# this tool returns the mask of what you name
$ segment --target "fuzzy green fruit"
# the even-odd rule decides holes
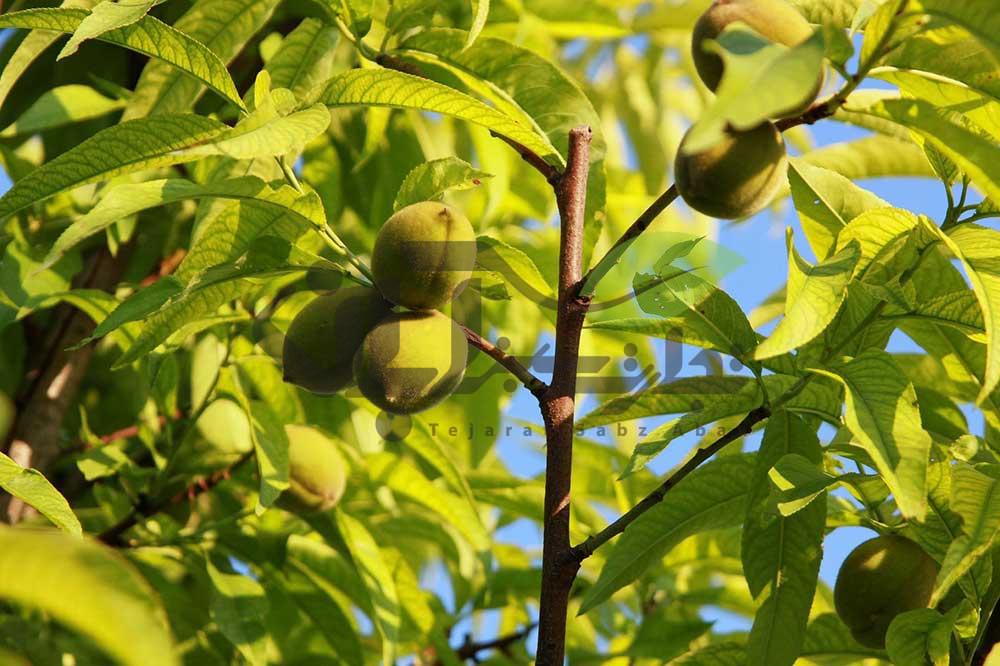
[[[462,380],[467,360],[467,343],[463,331],[451,319],[436,311],[395,313],[386,318],[368,334],[354,359],[354,376],[363,395],[379,408],[394,414],[409,414],[427,409],[450,395]]]
[[[16,417],[16,409],[14,404],[10,398],[6,393],[0,392],[0,444],[4,443],[9,435]]]
[[[848,555],[841,567],[835,584],[834,597],[836,612],[850,629],[853,636],[861,645],[874,648],[883,648],[890,623],[900,613],[927,607],[938,572],[938,564],[914,542],[904,537],[891,535],[877,537],[861,544]]]
[[[721,80],[724,66],[722,59],[719,55],[704,48],[704,40],[716,40],[727,26],[736,22],[742,22],[771,42],[791,47],[801,44],[812,36],[813,28],[795,8],[783,0],[717,0],[704,12],[695,24],[692,37],[692,56],[698,73],[705,85],[713,91],[717,89]],[[811,101],[818,93],[822,82],[821,77]]]
[[[352,384],[352,363],[354,355],[369,331],[391,311],[391,305],[374,289],[357,286],[343,288],[315,299],[299,312],[289,326],[283,346],[284,380],[318,394],[332,394]]]
[[[440,307],[455,297],[470,278],[476,256],[475,233],[468,219],[458,211],[440,202],[426,201],[404,207],[389,218],[379,231],[373,250],[371,266],[376,285],[385,297],[394,303],[415,310],[428,310]]]
[[[306,513],[329,510],[338,503],[345,490],[347,475],[347,464],[335,443],[313,427],[299,425],[285,425],[289,443],[289,487],[279,498],[277,503],[281,508],[298,513]]]
[[[684,154],[687,134],[682,141],[675,163],[676,186],[684,201],[692,208],[706,215],[723,219],[736,219],[755,214],[767,206],[776,195],[785,181],[788,164],[783,139],[773,124],[768,122],[748,131],[727,131],[724,141],[700,153]]]

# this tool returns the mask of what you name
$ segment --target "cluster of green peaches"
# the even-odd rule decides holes
[[[788,165],[785,147],[781,134],[772,122],[766,121],[756,127],[745,130],[727,129],[725,139],[708,150],[690,153],[684,148],[690,132],[682,139],[675,163],[676,186],[684,201],[694,210],[716,218],[735,219],[746,217],[761,211],[775,198],[785,181]],[[813,28],[796,9],[783,0],[716,0],[701,16],[693,29],[692,56],[699,76],[710,90],[716,91],[722,79],[725,64],[718,54],[706,47],[707,40],[716,40],[730,24],[742,23],[773,43],[794,47],[808,40],[813,34]],[[781,112],[780,117],[796,116],[812,103],[822,87],[823,79],[821,74],[807,102]]]
[[[283,350],[284,380],[318,394],[331,394],[356,384],[364,396],[382,410],[394,414],[409,414],[427,409],[449,396],[462,380],[467,360],[467,345],[464,331],[449,317],[438,311],[459,294],[470,278],[476,259],[475,233],[468,219],[460,212],[440,202],[426,201],[403,207],[386,221],[377,235],[370,263],[375,287],[355,286],[343,288],[315,298],[293,319],[286,334]]]

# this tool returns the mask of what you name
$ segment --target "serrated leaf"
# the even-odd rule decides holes
[[[476,265],[480,268],[497,273],[504,277],[514,291],[542,307],[547,302],[554,305],[552,289],[530,257],[520,250],[500,240],[487,236],[479,236],[476,241],[477,247]]]
[[[834,253],[839,232],[857,216],[869,210],[891,206],[886,202],[868,191],[859,187],[843,176],[823,168],[813,166],[797,158],[792,158],[788,174],[792,196],[806,237],[816,257],[823,261]]]
[[[820,75],[824,51],[824,39],[821,31],[817,31],[810,39],[792,48],[772,43],[747,28],[736,25],[729,27],[720,35],[714,49],[722,58],[725,64],[721,81],[714,101],[700,116],[684,139],[684,149],[691,154],[704,151],[719,143],[724,137],[727,126],[740,130],[748,130],[771,118],[778,117],[807,103],[814,92]],[[768,90],[768,95],[758,94],[762,90]]]
[[[95,5],[90,14],[86,16],[73,33],[58,55],[57,60],[70,56],[76,53],[82,43],[87,40],[95,38],[108,31],[129,26],[144,17],[157,0],[104,0]]]
[[[472,189],[481,185],[482,181],[493,177],[493,175],[477,169],[463,160],[453,157],[446,157],[421,164],[415,167],[409,172],[401,185],[393,204],[393,211],[397,211],[405,206],[425,200],[439,200],[447,191]]]
[[[394,663],[401,622],[401,612],[395,584],[392,574],[385,562],[376,542],[363,524],[342,511],[338,510],[335,514],[338,527],[349,547],[354,564],[364,583],[369,595],[374,611],[373,621],[383,639],[382,662],[385,666],[389,666]]]
[[[306,18],[283,39],[277,51],[266,63],[266,69],[270,74],[273,87],[289,89],[300,100],[313,88],[330,77],[334,64],[334,54],[339,38],[339,33],[336,28],[313,18]]]
[[[968,121],[962,122],[957,114],[947,109],[941,109],[923,100],[913,99],[887,99],[864,108],[850,109],[869,115],[891,121],[917,132],[928,142],[957,165],[986,196],[1000,197],[1000,146],[996,140],[983,135],[982,130],[977,131]]]
[[[832,26],[840,29],[849,27],[863,0],[789,0],[806,18],[810,23]]]
[[[179,178],[161,179],[134,184],[123,184],[110,189],[92,210],[69,226],[53,244],[43,266],[51,266],[69,250],[88,237],[105,229],[119,220],[147,209],[187,199],[214,198],[249,200],[262,209],[281,213],[299,221],[302,226],[321,225],[325,222],[309,199],[283,186],[273,189],[257,177],[246,176],[227,180],[215,181],[203,185]]]
[[[919,609],[902,613],[894,618],[889,626],[886,638],[886,650],[894,664],[914,664],[927,663],[928,657],[932,666],[948,666],[952,632],[959,607],[955,607],[945,616],[933,609]]]
[[[123,107],[126,102],[105,97],[89,86],[74,84],[58,86],[46,91],[13,123],[3,130],[0,136],[9,137],[28,135],[58,127],[63,125],[99,117]]]
[[[0,453],[0,488],[34,508],[59,528],[75,536],[82,536],[82,527],[67,501],[42,473],[34,469],[26,469],[5,454]]]
[[[370,456],[366,461],[373,482],[379,485],[383,485],[439,514],[447,523],[453,525],[469,542],[476,551],[485,551],[489,548],[490,540],[475,509],[475,505],[438,488],[420,473],[417,469],[402,459],[389,455]]]
[[[657,562],[675,545],[685,538],[704,531],[738,525],[744,517],[754,462],[750,455],[734,455],[714,459],[695,470],[670,490],[659,503],[647,511],[626,528],[613,547],[595,583],[587,592],[580,606],[579,614],[583,614],[609,598],[615,592],[638,578],[651,565]]]
[[[186,159],[178,155],[178,151],[195,144],[211,140],[225,133],[228,127],[215,120],[195,115],[175,115],[125,122],[102,131],[35,170],[20,180],[0,198],[0,220],[33,204],[66,190],[133,171],[174,164]]]
[[[222,155],[239,160],[284,155],[293,151],[300,151],[305,144],[325,131],[330,122],[330,114],[322,104],[316,104],[287,115],[281,115],[271,108],[257,108],[230,130],[210,142],[180,151],[178,157],[188,160],[211,155]]]
[[[747,656],[749,662],[777,666],[791,666],[799,656],[818,579],[827,509],[824,495],[790,517],[776,516],[769,510],[769,491],[768,472],[780,458],[790,455],[800,456],[817,469],[821,467],[822,453],[815,431],[797,416],[782,410],[770,417],[756,460],[743,530],[741,555],[744,573],[752,595],[759,597],[765,590],[769,594],[757,611],[748,639]]]
[[[950,508],[962,521],[962,531],[949,546],[942,563],[931,599],[931,605],[936,605],[947,593],[995,543],[1000,530],[1000,483],[997,466],[973,466],[960,464],[951,470],[951,495]]]
[[[771,335],[758,346],[754,353],[756,359],[766,359],[789,352],[811,341],[823,332],[834,319],[846,297],[848,284],[852,276],[860,255],[860,248],[852,243],[828,259],[813,266],[808,265],[800,256],[794,246],[792,234],[789,229],[787,240],[789,258],[788,279],[786,293],[785,315]]]
[[[93,542],[56,531],[21,529],[0,526],[0,598],[12,602],[43,611],[54,619],[89,638],[110,656],[125,666],[179,666],[171,635],[153,591],[142,577],[117,553]]]
[[[934,173],[923,151],[908,136],[904,139],[880,134],[874,134],[855,140],[831,144],[809,152],[798,159],[813,166],[824,168],[835,172],[851,180],[885,177],[908,176],[934,178]],[[854,114],[858,118],[872,118],[861,114]],[[848,122],[848,118],[836,118]]]
[[[987,342],[987,358],[985,371],[977,401],[981,403],[986,400],[1000,381],[1000,267],[997,260],[1000,250],[1000,232],[974,224],[961,224],[948,233],[941,232],[937,226],[927,223],[928,227],[943,241],[950,251],[960,262],[972,285],[981,309]]]
[[[227,63],[237,56],[247,42],[267,21],[277,4],[277,0],[199,0],[182,16],[174,22],[173,27],[201,44],[209,53],[205,56],[222,63]],[[193,80],[177,69],[158,61],[152,61],[144,67],[123,117],[127,120],[149,115],[175,113],[191,110],[204,88],[199,80]],[[242,108],[242,101],[237,98],[237,105]]]
[[[524,145],[552,164],[562,166],[563,160],[546,139],[517,122],[508,115],[465,94],[432,81],[393,70],[377,69],[355,69],[338,75],[329,80],[316,97],[316,101],[331,107],[352,106],[382,106],[417,109],[449,115],[479,125]]]
[[[758,341],[739,305],[727,294],[691,272],[664,265],[657,275],[637,274],[633,282],[633,289],[640,308],[645,312],[663,317],[665,321],[681,331],[679,335],[694,344],[701,344],[745,360]]]
[[[263,588],[258,581],[247,575],[224,571],[213,560],[217,555],[207,554],[205,558],[206,569],[212,585],[211,616],[221,632],[237,649],[246,661],[253,666],[267,664],[267,630],[265,625],[269,604]]]
[[[845,421],[858,442],[869,455],[892,492],[902,514],[908,518],[921,520],[926,512],[926,472],[931,446],[931,438],[922,428],[914,389],[889,354],[879,350],[867,350],[854,359],[812,371],[839,380],[846,388],[846,404]]]
[[[238,107],[243,108],[243,103],[224,63],[207,47],[178,28],[165,24],[152,16],[144,16],[133,24],[110,30],[99,35],[97,39],[128,48],[137,52],[160,60],[178,76],[186,74],[201,82]],[[63,7],[31,9],[0,15],[0,28],[23,28],[73,33],[90,14],[87,10]]]

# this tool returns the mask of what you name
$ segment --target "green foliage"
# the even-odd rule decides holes
[[[552,589],[567,591],[566,655],[570,664],[969,666],[984,660],[997,633],[1000,592],[1000,231],[1000,43],[995,0],[469,1],[67,0],[59,6],[19,3],[0,18],[0,162],[11,183],[0,202],[0,515],[20,524],[0,529],[0,662],[44,664],[498,664],[544,663],[535,642],[561,643],[551,632]],[[788,278],[761,304],[742,302],[728,275],[772,230],[779,213],[787,224]],[[940,215],[870,193],[870,179],[901,177],[940,194]],[[820,562],[836,567],[829,544],[850,526],[882,534],[850,555],[834,591],[820,575]],[[749,219],[741,254],[717,245],[720,218]],[[817,147],[810,124],[848,123],[851,138]],[[573,161],[571,129],[590,127],[587,161]],[[723,611],[741,626],[706,620]]]

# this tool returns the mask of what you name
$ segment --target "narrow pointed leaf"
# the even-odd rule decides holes
[[[31,506],[61,529],[75,536],[82,536],[82,526],[67,501],[51,483],[37,470],[24,468],[5,454],[0,453],[0,487],[6,492]]]

